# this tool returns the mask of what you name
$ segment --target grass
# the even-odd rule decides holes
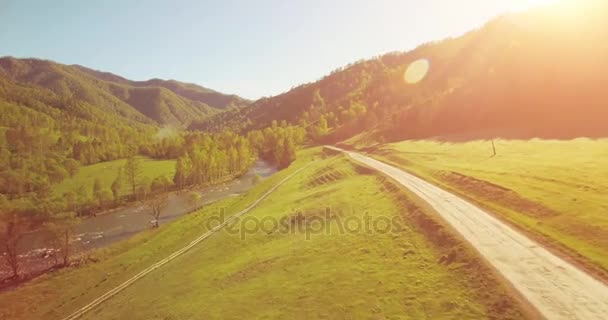
[[[80,189],[84,188],[91,194],[95,179],[99,179],[103,189],[109,189],[117,176],[120,168],[125,167],[126,159],[119,160],[109,161],[81,167],[79,171],[74,177],[66,179],[59,184],[53,187],[53,192],[57,195],[61,195],[67,192],[72,192],[77,193]],[[175,160],[157,160],[140,157],[141,162],[140,179],[147,178],[151,181],[153,179],[160,176],[167,176],[172,179],[175,172]],[[125,182],[122,183],[121,194],[126,195],[131,195],[131,187]]]
[[[608,140],[577,139],[570,141],[554,141],[533,139],[529,141],[496,141],[497,156],[493,157],[490,141],[478,141],[463,143],[444,143],[429,141],[407,141],[370,148],[371,154],[380,159],[395,164],[480,204],[571,259],[582,264],[604,278],[608,269],[608,193]]]
[[[444,242],[441,227],[420,227],[423,215],[400,189],[386,179],[355,165],[342,156],[324,157],[317,148],[300,151],[296,163],[261,183],[244,195],[224,200],[169,224],[156,231],[145,232],[96,254],[100,262],[43,276],[12,291],[0,293],[0,319],[62,318],[156,261],[185,245],[209,228],[208,223],[222,207],[230,215],[245,207],[288,174],[309,163],[313,163],[279,188],[245,217],[297,223],[302,215],[330,227],[328,232],[314,233],[312,223],[295,232],[272,232],[271,228],[241,236],[223,229],[182,256],[137,282],[84,317],[88,319],[136,318],[140,319],[293,318],[456,319],[487,318],[506,319],[521,318],[521,311],[470,253],[454,241]],[[364,221],[366,213],[370,218],[390,218],[403,228],[391,233],[340,232],[338,220]],[[455,257],[450,263],[438,263],[447,250]],[[330,218],[324,214],[326,207],[332,208]]]

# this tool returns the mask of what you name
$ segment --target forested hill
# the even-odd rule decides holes
[[[374,132],[377,138],[387,140],[432,137],[462,139],[495,137],[520,138],[542,137],[559,138],[608,136],[608,40],[608,4],[604,1],[587,1],[560,4],[523,13],[502,16],[473,31],[456,38],[425,44],[410,52],[389,54],[353,64],[333,72],[319,81],[301,86],[278,96],[262,99],[243,109],[221,114],[193,125],[196,129],[215,130],[225,127],[244,129],[261,128],[268,125],[274,120],[307,126],[313,135],[335,141],[349,137],[363,131]],[[426,77],[416,83],[409,83],[403,78],[409,65],[421,59],[427,62],[429,67]]]
[[[152,80],[144,82],[130,81],[115,75],[95,71],[78,66],[68,66],[48,61],[31,59],[0,58],[0,200],[4,193],[17,198],[34,192],[44,195],[52,185],[64,180],[68,173],[74,174],[79,166],[123,158],[137,154],[156,158],[171,159],[181,155],[184,133],[179,129],[185,129],[191,122],[234,107],[239,107],[248,102],[238,97],[226,95],[194,85],[172,81]]]
[[[140,82],[128,80],[116,75],[93,70],[80,66],[70,66],[42,60],[5,57],[0,59],[0,102],[28,108],[48,114],[44,109],[48,107],[55,111],[66,113],[70,116],[87,119],[106,118],[125,123],[136,122],[146,124],[169,125],[180,127],[188,126],[192,121],[200,120],[226,109],[244,106],[249,102],[237,96],[224,94],[192,84],[154,79]]]
[[[94,70],[78,65],[72,66],[98,79],[134,87],[158,87],[167,89],[177,95],[187,99],[205,104],[213,108],[223,110],[234,107],[236,108],[243,107],[251,102],[233,94],[225,94],[194,84],[181,82],[173,80],[169,80],[153,79],[145,81],[132,81],[110,73]]]

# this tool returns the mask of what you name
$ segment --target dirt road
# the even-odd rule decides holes
[[[332,147],[327,147],[338,151],[342,151],[356,161],[382,172],[407,188],[435,209],[440,216],[458,232],[492,265],[547,319],[608,319],[608,287],[572,265],[551,253],[538,244],[486,212],[464,200],[415,176],[394,167],[360,154]]]
[[[288,180],[300,172],[307,168],[310,164],[308,164],[298,169],[281,180],[262,195],[246,208],[233,215],[225,221],[203,234],[184,247],[180,249],[163,259],[141,271],[141,272],[114,288],[102,295],[85,306],[77,310],[73,313],[62,320],[72,320],[77,319],[120,292],[134,283],[141,278],[146,276],[155,270],[161,267],[175,259],[226,226],[230,224],[256,207],[282,185]]]

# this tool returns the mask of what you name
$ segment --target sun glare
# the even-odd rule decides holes
[[[522,11],[530,9],[537,7],[553,4],[561,1],[559,0],[511,0],[509,4],[509,8],[510,10],[515,12]]]
[[[415,61],[410,64],[405,72],[404,77],[406,83],[411,84],[415,84],[421,81],[425,77],[428,72],[430,65],[428,59],[420,59]]]

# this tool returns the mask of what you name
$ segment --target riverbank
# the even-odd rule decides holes
[[[105,247],[118,241],[123,240],[145,230],[150,229],[152,217],[147,213],[148,207],[147,203],[136,202],[93,216],[81,219],[73,230],[70,245],[73,260],[77,263],[84,263],[88,260],[87,253],[92,250]],[[242,176],[214,185],[173,192],[169,193],[167,205],[162,212],[159,222],[162,225],[174,220],[192,211],[219,200],[246,192],[254,186],[254,176],[264,179],[276,172],[275,168],[259,159],[250,170]],[[21,272],[28,280],[53,269],[55,262],[53,249],[48,246],[46,238],[42,232],[35,232],[25,236],[20,245]],[[5,280],[11,277],[11,272],[3,256],[0,263],[0,290],[12,286]],[[201,197],[197,206],[192,205],[190,198],[191,192],[198,192]]]

